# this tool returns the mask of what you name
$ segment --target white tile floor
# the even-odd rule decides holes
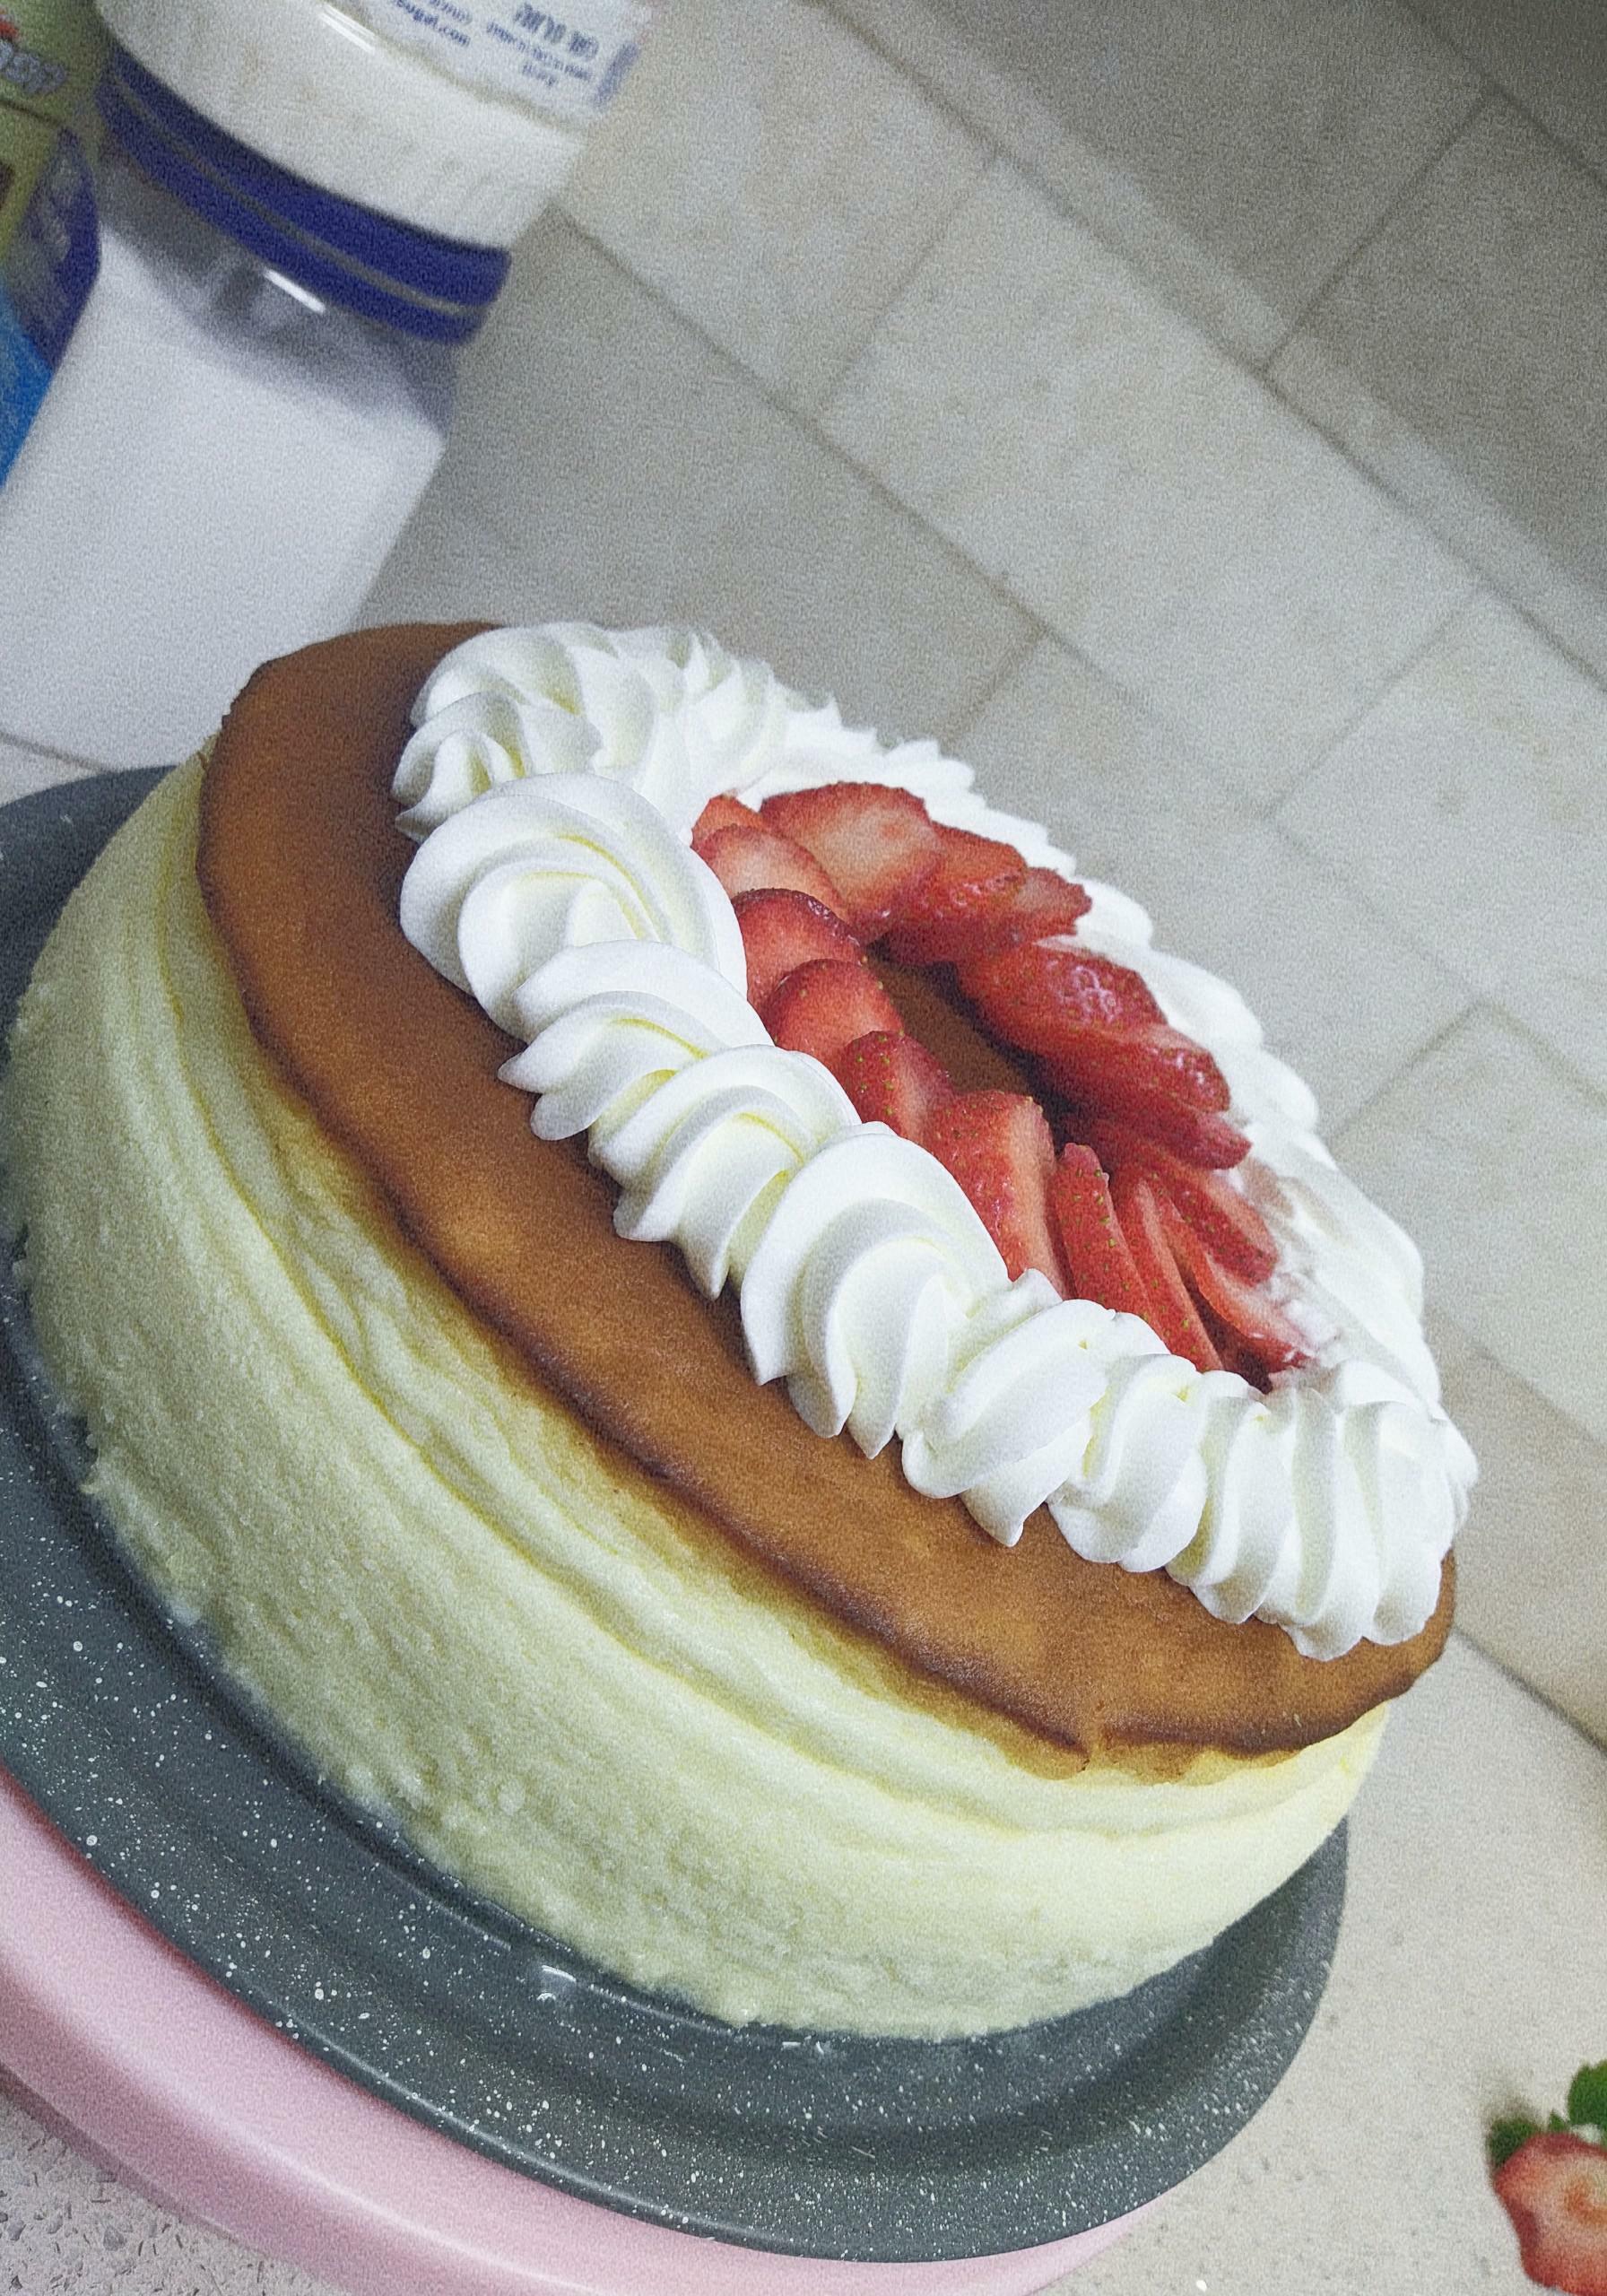
[[[1463,1557],[1463,1629],[1607,1744],[1607,37],[1594,0],[676,0],[615,125],[523,252],[513,286],[467,364],[461,421],[435,487],[376,588],[365,615],[695,617],[891,730],[939,732],[1157,913],[1163,939],[1238,978],[1323,1098],[1340,1151],[1425,1244],[1451,1401],[1488,1470]],[[1195,2286],[1194,2262],[1160,2234],[1099,2286]],[[0,744],[0,796],[73,770]],[[1333,2286],[1290,2248],[1285,2285]],[[1255,2163],[1218,2178],[1226,2222]]]

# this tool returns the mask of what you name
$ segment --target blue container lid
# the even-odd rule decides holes
[[[507,278],[510,259],[506,250],[467,244],[420,230],[326,190],[274,163],[222,130],[182,100],[120,48],[114,48],[99,98],[110,133],[150,177],[240,244],[317,294],[370,318],[418,336],[448,342],[464,342],[476,332]]]

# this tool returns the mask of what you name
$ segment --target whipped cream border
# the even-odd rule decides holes
[[[676,1243],[709,1296],[734,1282],[755,1378],[785,1378],[797,1411],[821,1435],[847,1431],[868,1455],[898,1439],[905,1476],[924,1493],[960,1497],[988,1535],[1009,1545],[1041,1504],[1078,1553],[1138,1571],[1164,1568],[1219,1618],[1273,1620],[1313,1657],[1415,1635],[1436,1606],[1442,1558],[1465,1513],[1472,1457],[1446,1413],[1421,1327],[1421,1263],[1408,1238],[1340,1173],[1316,1134],[1316,1103],[1226,982],[1153,946],[1148,915],[1125,894],[1082,876],[1093,903],[1075,937],[1142,975],[1171,1023],[1207,1048],[1221,1066],[1253,1153],[1236,1176],[1279,1241],[1274,1292],[1307,1339],[1314,1361],[1262,1393],[1231,1372],[1200,1373],[1138,1318],[1059,1295],[1036,1270],[1013,1281],[964,1191],[927,1152],[858,1114],[822,1065],[775,1046],[746,999],[745,958],[731,901],[691,848],[691,827],[711,796],[727,791],[755,805],[775,792],[858,778],[910,789],[935,819],[1010,842],[1033,865],[1076,874],[1043,829],[986,805],[966,767],[927,741],[887,744],[695,631],[556,625],[485,632],[448,653],[422,688],[392,790],[420,847],[403,885],[401,921],[410,941],[526,1047],[500,1074],[535,1097],[532,1126],[543,1138],[587,1133],[589,1155],[620,1184],[614,1225],[627,1238]]]

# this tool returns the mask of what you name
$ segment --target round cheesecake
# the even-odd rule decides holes
[[[1224,1616],[1198,1558],[1235,1496],[1209,1413],[1200,1421],[1201,1529],[1167,1570],[1097,1558],[1089,1506],[1034,1504],[1008,1544],[967,1500],[910,1480],[955,1383],[873,1456],[801,1413],[793,1380],[756,1378],[748,1295],[762,1239],[712,1300],[673,1243],[621,1232],[621,1190],[594,1142],[532,1130],[532,1094],[503,1076],[518,1045],[403,933],[404,888],[430,837],[400,826],[392,784],[435,680],[469,632],[369,632],[269,666],[236,705],[211,756],[172,775],[114,841],[65,911],[19,1014],[7,1083],[8,1163],[40,1344],[95,1448],[95,1487],[138,1565],[172,1606],[205,1620],[225,1660],[345,1791],[394,1816],[426,1855],[608,1969],[733,2020],[943,2036],[1020,2023],[1111,1996],[1202,1945],[1303,1863],[1346,1810],[1372,1756],[1385,1705],[1438,1654],[1449,1622],[1449,1569],[1432,1552],[1424,1611],[1319,1657],[1273,1616]],[[1357,1385],[1355,1332],[1315,1335],[1302,1410],[1319,1394],[1341,1444],[1411,1415],[1377,1380],[1422,1371],[1400,1336],[1411,1271],[1360,1213],[1356,1248],[1308,1250],[1318,1306],[1378,1293],[1368,1375]],[[698,772],[739,796],[841,774],[844,744],[752,674],[743,743],[722,736]],[[606,780],[622,676],[588,709],[582,678],[560,692],[559,763]],[[719,684],[662,638],[650,659],[636,752],[663,759],[663,722]],[[1271,1117],[1259,1123],[1290,1267],[1348,1196],[1301,1193]],[[931,985],[908,996],[955,1072],[997,1054]],[[1320,1505],[1296,1523],[1292,1585],[1315,1584],[1343,1542]],[[1165,1373],[1186,1399],[1204,1376],[1215,1412],[1276,1417],[1281,1400],[1181,1365]],[[911,761],[855,740],[856,778],[910,776]],[[1420,1413],[1454,1483],[1461,1457],[1429,1393]],[[475,773],[429,835],[473,811]],[[1438,1519],[1388,1534],[1444,1545]],[[1116,1335],[1154,1369],[1160,1341]]]

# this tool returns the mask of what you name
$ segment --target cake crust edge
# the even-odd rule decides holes
[[[1406,1688],[1440,1654],[1450,1627],[1455,1570],[1447,1556],[1436,1613],[1418,1637],[1394,1647],[1362,1642],[1340,1660],[1305,1659],[1275,1625],[1220,1622],[1168,1576],[1081,1561],[1041,1509],[1008,1552],[986,1538],[960,1504],[916,1494],[890,1455],[867,1461],[845,1437],[823,1440],[798,1421],[784,1394],[751,1380],[731,1301],[705,1301],[668,1248],[628,1243],[612,1231],[612,1186],[573,1148],[534,1137],[523,1098],[496,1079],[509,1041],[407,945],[396,920],[397,891],[413,848],[395,828],[388,786],[417,690],[439,657],[484,625],[404,625],[331,640],[259,670],[226,718],[203,787],[199,883],[256,1039],[453,1291],[508,1343],[529,1376],[666,1490],[688,1527],[737,1544],[923,1677],[1059,1746],[1081,1751],[1212,1746],[1249,1755],[1291,1750],[1332,1735]],[[688,1392],[704,1401],[695,1427],[684,1411]]]

